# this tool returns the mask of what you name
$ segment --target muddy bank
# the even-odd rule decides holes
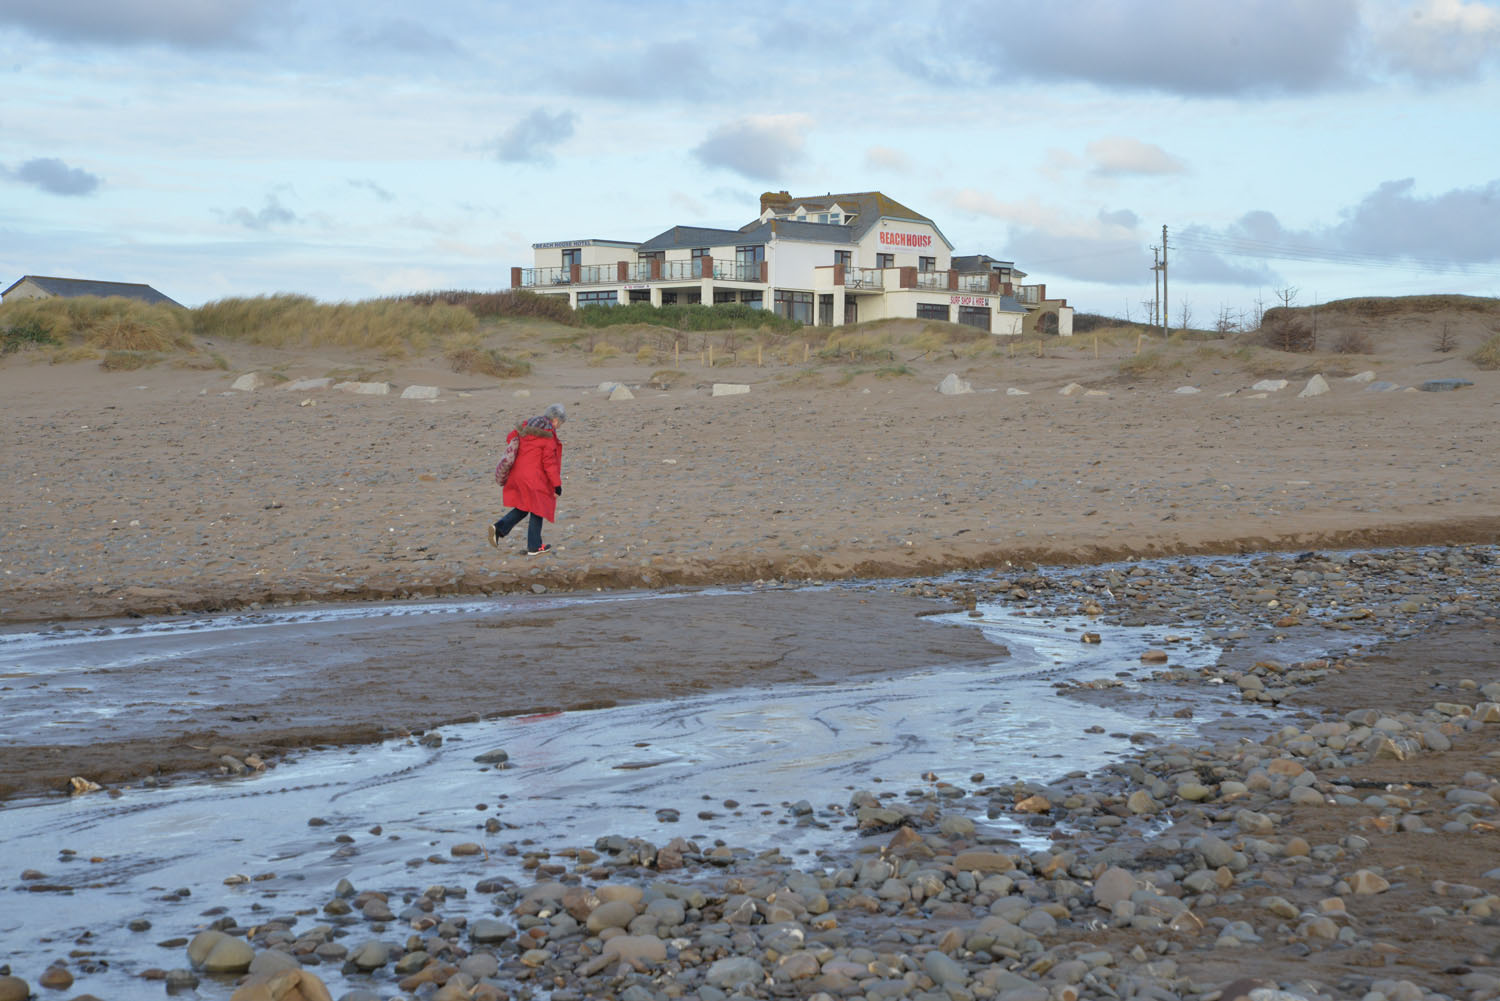
[[[666,699],[725,688],[823,681],[994,659],[1004,654],[975,630],[919,621],[944,605],[870,588],[561,598],[525,596],[464,603],[451,614],[422,615],[419,605],[328,620],[313,606],[146,630],[124,623],[0,636],[0,651],[12,665],[0,681],[0,699],[11,725],[0,739],[0,796],[64,790],[73,775],[110,785],[193,770],[219,770],[223,754],[273,761],[291,749],[365,743],[457,722]]]

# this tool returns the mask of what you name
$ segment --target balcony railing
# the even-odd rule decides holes
[[[1039,306],[1041,301],[1041,292],[1044,286],[1038,285],[1022,285],[1015,288],[1015,297],[1021,304],[1031,306]]]
[[[878,289],[883,288],[883,273],[881,269],[875,268],[866,268],[846,267],[844,273],[844,284],[845,288]]]
[[[990,272],[982,273],[959,273],[958,278],[958,289],[964,291],[986,293],[990,291]]]
[[[578,275],[576,283],[572,276],[572,267],[562,267],[522,269],[522,287],[537,288],[565,285],[594,285],[618,282],[618,268],[616,264],[604,264],[602,265],[585,265],[578,268]]]
[[[716,259],[713,264],[713,278],[719,280],[749,282],[761,282],[761,268],[759,262],[721,261]]]

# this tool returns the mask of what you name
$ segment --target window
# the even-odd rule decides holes
[[[987,331],[991,331],[991,311],[988,307],[960,306],[958,312],[958,323]]]
[[[659,276],[664,274],[665,251],[655,251],[653,252],[639,252],[636,277],[639,280],[651,280],[653,276],[653,261],[658,262],[655,266],[655,274]]]
[[[818,304],[818,324],[821,326],[833,326],[833,309],[834,297],[830,294],[820,294]]]
[[[714,305],[738,303],[738,294],[736,290],[732,289],[725,290],[716,288],[714,292]]]
[[[571,267],[581,264],[581,249],[577,248],[568,248],[562,250],[562,265],[564,269],[571,269]]]
[[[848,250],[834,250],[834,261],[835,265],[841,265],[847,268],[852,266],[852,251]]]
[[[841,224],[841,215],[837,212],[830,213],[828,221],[832,224]]]
[[[936,271],[936,261],[935,257],[919,257],[919,272],[931,272]]]
[[[917,303],[917,319],[948,322],[950,318],[949,306],[945,304],[937,304]]]
[[[895,254],[885,253],[879,253],[877,256],[877,268],[890,268],[895,266],[894,259]]]
[[[765,249],[764,245],[736,247],[736,280],[757,282],[761,280],[761,264],[765,258]]]
[[[651,300],[651,293],[649,289],[633,289],[629,291],[629,302],[634,303],[640,302],[649,303]]]
[[[825,224],[829,222],[829,214],[825,212],[826,213],[819,213],[817,219],[818,223],[825,223]]]
[[[809,292],[797,292],[779,290],[775,291],[775,311],[777,315],[808,325],[813,324],[813,294]]]
[[[589,306],[619,306],[618,293],[613,291],[587,291],[578,293],[578,307],[583,308]]]
[[[742,303],[753,308],[760,309],[764,307],[763,297],[763,293],[759,291],[744,291],[741,296]]]
[[[696,278],[703,278],[703,259],[709,256],[709,248],[695,248],[691,251],[692,267],[692,276]]]

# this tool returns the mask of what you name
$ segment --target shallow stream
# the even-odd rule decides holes
[[[997,646],[994,660],[976,665],[935,664],[897,676],[824,684],[745,688],[680,699],[443,727],[441,744],[410,739],[303,754],[263,773],[58,799],[10,801],[0,808],[5,893],[0,899],[0,956],[31,980],[54,959],[68,958],[80,990],[106,997],[153,995],[162,988],[137,979],[143,969],[186,967],[185,949],[156,943],[190,936],[226,912],[243,925],[297,913],[300,927],[317,923],[338,879],[393,893],[501,876],[529,882],[519,852],[591,847],[599,836],[616,834],[664,843],[675,836],[792,856],[849,848],[855,839],[845,808],[857,788],[906,796],[930,773],[967,789],[1018,778],[1043,781],[1104,765],[1130,748],[1129,735],[1149,731],[1162,739],[1191,738],[1196,721],[1172,713],[1186,704],[1199,722],[1237,709],[1208,690],[1177,689],[1170,706],[1139,694],[1140,654],[1151,646],[1170,650],[1174,667],[1213,665],[1221,651],[1189,629],[1101,627],[1094,620],[1020,615],[1006,606],[980,604],[976,616],[956,612],[915,622],[914,630],[944,621],[980,628]],[[210,640],[252,664],[259,644],[294,629],[307,650],[337,650],[324,640],[379,616],[468,617],[494,614],[492,602],[433,602],[291,610],[0,636],[0,655],[9,674],[78,672],[132,657],[163,658]],[[57,725],[23,688],[0,695],[11,738]],[[1062,682],[1123,681],[1116,697],[1086,701],[1058,696]],[[325,964],[316,970],[336,995],[367,980]],[[538,598],[537,607],[579,602],[670,600],[637,594],[622,597]],[[982,830],[1029,844],[1026,831],[979,816]],[[446,913],[490,914],[489,898],[475,893]],[[406,936],[395,926],[355,930],[348,941]],[[233,984],[204,978],[198,996],[227,999]],[[499,747],[509,753],[503,766],[480,765],[474,757]],[[482,855],[454,857],[454,844],[481,844]],[[1103,643],[1079,642],[1086,628],[1103,632]]]

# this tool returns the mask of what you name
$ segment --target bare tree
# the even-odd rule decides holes
[[[1264,297],[1258,289],[1256,298],[1254,301],[1254,309],[1252,314],[1254,330],[1259,330],[1262,325],[1265,309]]]
[[[1192,307],[1190,301],[1183,301],[1180,306],[1179,313],[1180,322],[1179,325],[1180,330],[1185,331],[1188,329],[1193,315]]]
[[[1296,299],[1299,289],[1295,287],[1288,286],[1282,289],[1275,290],[1275,294],[1281,301],[1282,308],[1291,308]]]
[[[1230,334],[1236,332],[1240,326],[1239,322],[1235,320],[1228,307],[1221,304],[1219,314],[1215,324],[1215,329],[1220,337],[1226,337]]]

